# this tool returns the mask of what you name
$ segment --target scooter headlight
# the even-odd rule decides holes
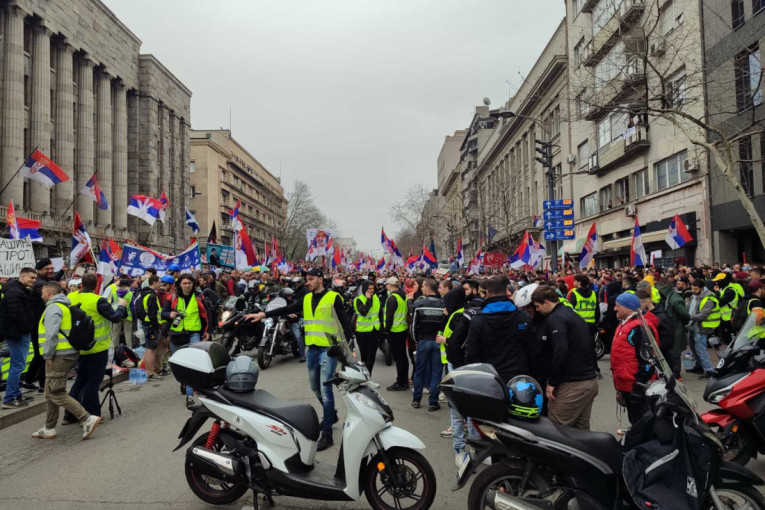
[[[269,328],[273,326],[274,324],[274,319],[272,318],[267,318],[264,322],[264,326],[267,328]]]
[[[716,404],[720,402],[732,392],[732,387],[728,387],[718,391],[710,395],[708,399],[710,403]]]
[[[369,408],[378,412],[383,418],[387,422],[392,421],[392,417],[380,406],[372,399],[360,392],[356,392],[351,395],[356,401],[365,406]]]

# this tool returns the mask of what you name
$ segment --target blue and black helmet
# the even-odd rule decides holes
[[[544,396],[540,385],[533,377],[522,375],[514,377],[507,385],[507,390],[510,402],[508,410],[509,414],[519,418],[528,419],[534,419],[539,417],[543,408]]]

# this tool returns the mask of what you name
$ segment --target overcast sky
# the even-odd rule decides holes
[[[437,157],[445,135],[468,126],[475,106],[488,96],[494,107],[501,105],[530,69],[565,14],[563,0],[257,0],[103,0],[143,42],[142,53],[152,53],[192,91],[191,117],[193,129],[228,128],[231,107],[233,136],[282,181],[287,191],[298,178],[311,186],[321,209],[338,222],[342,235],[355,237],[360,250],[379,249],[379,228],[384,224],[389,235],[396,231],[387,211],[413,181],[436,188]]]

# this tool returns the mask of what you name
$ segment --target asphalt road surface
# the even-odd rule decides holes
[[[184,474],[184,449],[173,453],[179,431],[189,415],[178,385],[171,376],[162,381],[136,387],[123,383],[117,386],[117,395],[124,415],[104,422],[89,440],[82,442],[80,428],[74,425],[57,427],[58,438],[54,440],[33,440],[30,435],[45,422],[42,415],[0,431],[0,509],[27,509],[140,508],[144,510],[174,508],[193,509],[212,508],[196,498],[187,486]],[[386,392],[382,392],[395,411],[396,425],[418,435],[428,447],[424,453],[435,470],[438,481],[438,494],[432,509],[444,510],[465,509],[468,487],[455,493],[450,490],[456,471],[451,441],[440,437],[439,432],[448,426],[448,412],[445,406],[439,412],[428,412],[426,406],[416,410],[409,405],[411,396],[404,392]],[[308,388],[305,366],[289,356],[274,361],[270,369],[261,372],[258,386],[286,399],[313,404],[321,412],[317,401]],[[626,415],[618,411],[611,380],[607,377],[601,381],[592,417],[593,429],[611,432],[627,424]],[[369,508],[363,495],[361,501],[348,503],[322,502],[289,498],[276,498],[277,509],[361,509]],[[385,366],[379,356],[373,377],[384,387],[394,381],[394,368]],[[689,373],[685,383],[696,397],[703,411],[709,407],[700,400],[705,383]],[[335,447],[317,455],[320,461],[335,464],[339,450],[340,426],[335,426]],[[239,501],[225,508],[251,508],[252,498],[250,492]],[[754,460],[748,466],[765,476],[765,461]],[[607,359],[600,363],[604,374],[610,374]],[[338,410],[342,419],[345,415],[342,400],[338,400]]]

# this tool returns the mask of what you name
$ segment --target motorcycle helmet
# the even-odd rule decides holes
[[[507,385],[507,390],[510,403],[508,410],[509,414],[515,417],[525,419],[534,419],[539,417],[543,406],[544,398],[540,384],[533,377],[522,375],[514,377]]]
[[[225,382],[226,388],[232,391],[242,393],[252,391],[255,387],[258,380],[259,373],[259,369],[250,356],[240,355],[228,363],[226,370],[226,380]]]
[[[524,286],[517,292],[513,295],[513,300],[515,304],[518,308],[522,308],[531,305],[532,303],[531,297],[533,293],[539,286],[538,284],[531,284]]]
[[[294,294],[294,290],[290,288],[283,288],[280,293],[279,295],[284,298],[286,299],[290,299]]]

